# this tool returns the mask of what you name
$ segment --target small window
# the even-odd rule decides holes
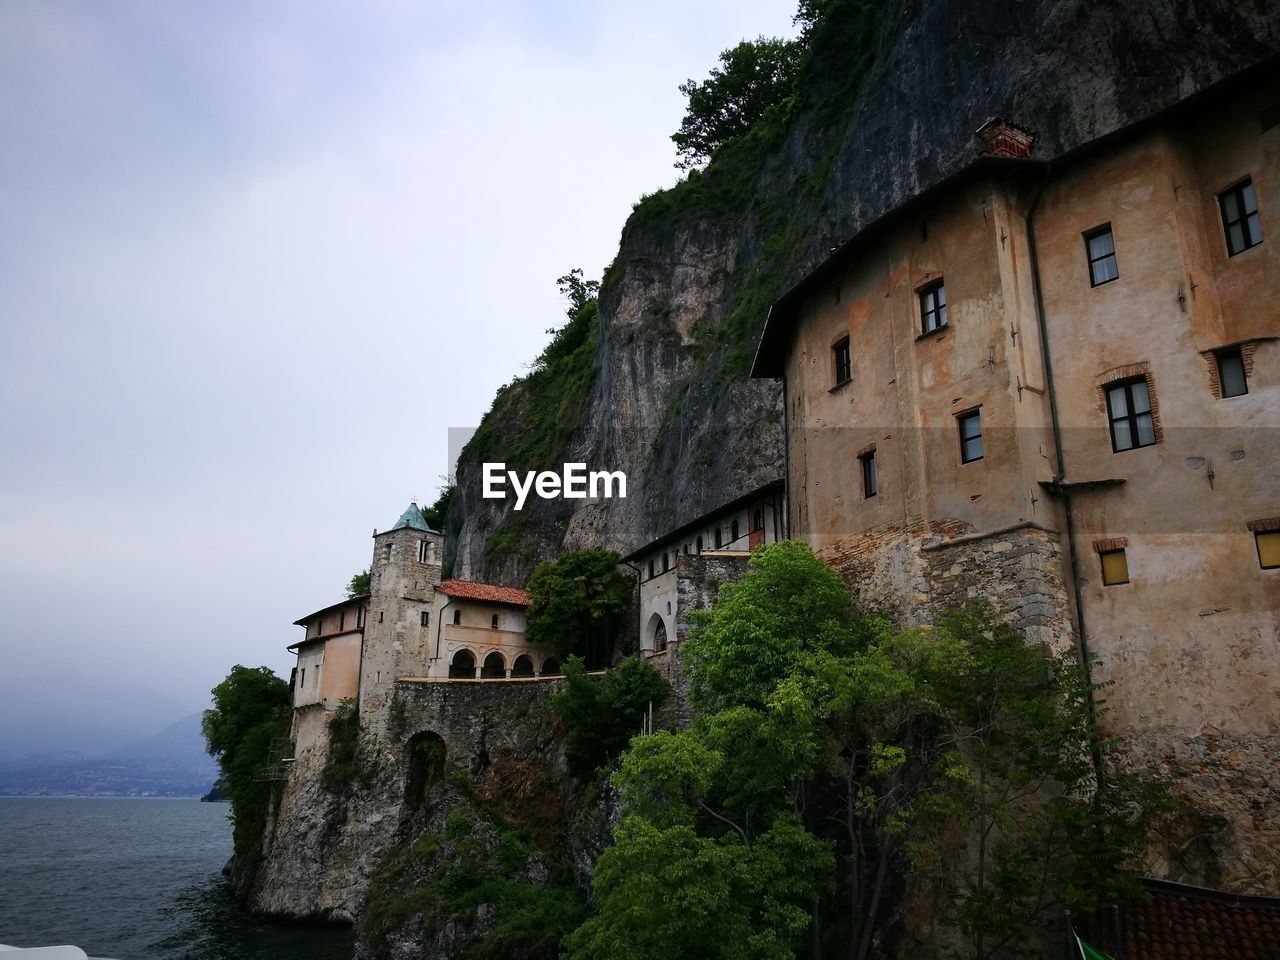
[[[652,578],[656,576],[656,567],[655,562],[652,558],[648,563],[648,577]]]
[[[302,689],[305,685],[305,668],[300,669],[299,682],[299,689]]]
[[[874,450],[861,455],[859,459],[861,467],[864,499],[868,499],[877,495],[878,489],[877,469]]]
[[[382,624],[384,617],[384,611],[380,610],[379,613],[378,622]]]
[[[357,610],[357,618],[356,625],[358,629],[363,628],[365,619],[365,606],[361,605]]]
[[[1234,256],[1262,242],[1256,197],[1250,178],[1220,194],[1219,201],[1229,256]]]
[[[703,539],[701,535],[696,538],[696,546],[695,550],[696,554],[700,555],[703,551]]]
[[[723,545],[721,528],[716,527],[714,532],[715,546],[719,550]]]
[[[1110,223],[1084,234],[1090,273],[1091,286],[1095,287],[1119,278],[1113,236]]]
[[[499,614],[493,614],[491,620],[491,629],[499,629]]]
[[[1113,451],[1118,452],[1153,445],[1156,441],[1147,382],[1143,377],[1107,386],[1106,397]]]
[[[455,609],[453,613],[453,625],[460,625],[461,621],[461,613],[460,609]]]
[[[1229,398],[1248,394],[1248,389],[1242,351],[1239,347],[1215,351],[1221,398]]]
[[[418,546],[418,561],[421,565],[427,563],[428,549],[428,543],[424,540],[420,540]]]
[[[850,339],[846,336],[833,346],[834,370],[834,384],[838,386],[848,382],[851,378]]]
[[[943,282],[940,280],[920,290],[919,294],[923,333],[927,334],[946,326],[948,322],[945,294]]]
[[[962,464],[982,459],[984,455],[980,410],[976,410],[961,414],[957,418],[959,430]]]
[[[1261,531],[1255,533],[1255,541],[1260,567],[1264,569],[1273,569],[1280,568],[1280,531]]]
[[[740,529],[738,519],[733,519],[731,527],[731,543],[736,542],[739,538]]]
[[[670,555],[664,550],[662,561],[662,572],[665,573],[669,571],[670,567]]]
[[[424,627],[429,626],[430,612],[425,610],[420,612],[420,625]]]
[[[1129,583],[1129,575],[1125,548],[1103,552],[1099,554],[1101,563],[1103,584],[1108,586],[1125,584]]]

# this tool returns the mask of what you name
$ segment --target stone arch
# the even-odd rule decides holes
[[[425,731],[414,735],[406,745],[405,813],[413,813],[422,806],[429,787],[443,778],[446,755],[446,747],[443,739],[435,732]]]
[[[506,663],[501,653],[494,651],[487,655],[483,662],[481,673],[481,677],[489,679],[505,678],[506,674]]]
[[[562,675],[560,663],[557,657],[553,656],[549,656],[543,662],[540,676],[557,676]]]
[[[514,660],[511,670],[511,677],[531,677],[535,675],[534,664],[531,658],[526,654],[522,654]]]
[[[651,634],[650,644],[652,649],[656,652],[662,652],[666,650],[668,641],[668,637],[665,622],[661,616],[655,614],[651,620],[650,626]]]
[[[475,666],[475,657],[469,649],[462,648],[455,653],[451,661],[449,669],[449,678],[469,678],[474,679],[476,675]]]
[[[661,615],[655,611],[650,617],[646,623],[641,636],[641,652],[653,652],[657,650],[655,642],[659,629],[662,629],[665,637],[665,629]]]

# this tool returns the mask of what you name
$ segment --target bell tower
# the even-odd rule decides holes
[[[428,525],[418,505],[412,502],[390,529],[373,533],[374,547],[370,570],[370,597],[361,664],[359,705],[363,724],[370,730],[381,730],[386,723],[386,711],[394,695],[395,678],[425,674],[430,650],[428,639],[433,635],[430,620],[437,586],[441,583],[444,537]]]

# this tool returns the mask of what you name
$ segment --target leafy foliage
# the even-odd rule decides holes
[[[1036,650],[982,607],[956,611],[930,630],[894,630],[885,618],[849,616],[849,590],[803,543],[778,543],[756,553],[742,581],[726,587],[685,648],[695,696],[706,712],[691,729],[634,739],[613,780],[622,793],[625,817],[615,845],[600,861],[593,890],[600,912],[569,940],[571,958],[670,956],[636,928],[642,916],[669,903],[711,905],[682,930],[683,916],[670,918],[668,946],[687,933],[700,947],[678,957],[791,956],[807,930],[812,950],[863,959],[871,955],[888,911],[912,868],[943,874],[943,861],[967,842],[977,863],[958,878],[959,920],[978,958],[1016,950],[1023,930],[1044,925],[1052,907],[1089,908],[1135,895],[1139,888],[1127,869],[1162,804],[1160,788],[1124,779],[1095,791],[1093,755],[1105,747],[1088,715],[1089,684],[1075,662]],[[771,897],[734,903],[758,871],[768,876]],[[790,852],[779,865],[758,861],[776,841]],[[673,884],[683,890],[675,902],[665,896]]]
[[[560,939],[580,922],[585,911],[572,882],[572,868],[561,852],[540,846],[533,830],[514,825],[477,800],[474,787],[457,770],[448,780],[454,795],[438,792],[423,814],[437,818],[432,823],[421,822],[412,842],[392,847],[367,888],[359,922],[361,940],[378,955],[385,955],[389,940],[401,930],[419,931],[424,942],[441,933],[462,949],[456,955],[472,960],[532,960],[555,956]],[[465,940],[467,928],[477,923],[477,911],[483,906],[494,919],[490,928],[473,929],[470,943]],[[444,805],[447,813],[438,812],[437,805]]]
[[[527,636],[529,641],[552,646],[561,657],[575,654],[583,657],[592,669],[608,665],[623,619],[629,611],[631,591],[627,582],[617,571],[618,555],[611,551],[582,550],[563,553],[556,560],[542,563],[535,568],[526,586],[531,602],[527,616]]]
[[[449,508],[457,489],[456,484],[448,483],[439,490],[436,500],[430,506],[420,509],[423,519],[433,530],[440,531],[445,530],[445,523]]]
[[[231,818],[233,822],[233,846],[236,856],[251,864],[258,854],[258,846],[269,802],[271,783],[257,780],[259,772],[267,763],[272,738],[288,736],[290,723],[291,693],[288,683],[275,675],[269,667],[249,668],[236,664],[223,681],[212,689],[213,707],[202,715],[202,730],[210,754],[217,759],[221,773],[220,783],[231,804]]]
[[[353,575],[347,585],[346,590],[348,599],[363,596],[367,596],[370,592],[370,571],[366,569]]]
[[[356,782],[368,779],[371,773],[360,761],[360,737],[361,731],[358,707],[355,698],[345,698],[329,718],[328,725],[329,746],[323,777],[326,786],[332,790],[341,790]]]
[[[639,731],[644,717],[651,704],[656,708],[666,698],[667,684],[657,670],[641,660],[629,657],[615,668],[597,676],[587,675],[584,660],[572,655],[564,664],[565,685],[562,691],[551,696],[551,705],[567,728],[566,757],[571,773],[581,780],[589,779],[598,769],[616,758]]]
[[[793,93],[801,50],[800,43],[762,36],[753,41],[746,40],[720,54],[721,67],[713,68],[705,81],[688,80],[678,88],[688,99],[686,114],[677,133],[672,136],[681,158],[676,166],[685,169],[704,163],[722,145],[747,133],[770,109],[783,105]]]

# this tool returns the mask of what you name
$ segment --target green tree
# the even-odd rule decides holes
[[[370,571],[366,569],[353,575],[348,583],[346,590],[348,599],[363,596],[367,596],[370,592]]]
[[[531,601],[527,617],[527,637],[531,642],[549,645],[562,657],[575,654],[583,657],[590,669],[608,666],[623,619],[629,610],[632,589],[617,570],[618,555],[611,551],[580,550],[564,553],[555,560],[538,564],[526,585]]]
[[[706,162],[720,146],[745,134],[772,108],[783,105],[794,93],[798,65],[803,47],[798,42],[760,36],[754,41],[745,40],[720,54],[720,66],[711,70],[707,79],[701,82],[690,79],[678,88],[688,101],[681,127],[671,138],[677,144],[678,168],[688,169]]]
[[[255,858],[268,805],[271,784],[258,779],[259,772],[267,763],[272,739],[289,735],[291,696],[289,684],[275,675],[269,667],[249,668],[236,664],[225,679],[212,690],[213,708],[203,713],[202,729],[210,754],[218,760],[225,792],[230,802],[233,825],[233,846],[237,857],[251,861]]]
[[[646,713],[651,705],[656,708],[666,698],[667,684],[658,671],[648,664],[635,658],[628,658],[615,668],[597,676],[587,675],[584,660],[572,655],[564,664],[565,684],[561,691],[550,696],[551,705],[566,727],[566,757],[571,773],[585,781],[598,769],[616,758],[640,730]]]
[[[649,908],[675,864],[688,857],[685,898],[723,904],[729,885],[710,848],[739,847],[727,862],[742,871],[764,836],[783,828],[808,854],[796,857],[797,871],[770,877],[789,920],[721,908],[698,920],[712,947],[682,956],[740,957],[743,929],[782,936],[766,949],[797,950],[807,927],[809,954],[832,952],[858,960],[870,957],[893,897],[912,869],[936,871],[959,838],[967,837],[978,862],[958,879],[959,921],[979,958],[1015,950],[1024,929],[1042,926],[1053,906],[1087,909],[1137,892],[1127,868],[1159,808],[1157,791],[1127,779],[1094,791],[1092,754],[1104,748],[1088,714],[1089,684],[1074,661],[1045,655],[982,607],[954,612],[933,628],[897,630],[883,617],[849,618],[849,590],[803,543],[779,543],[757,553],[739,583],[725,587],[684,648],[695,695],[705,712],[689,730],[634,739],[615,777],[629,825],[601,865],[625,864],[626,874],[604,869],[593,892],[601,911],[572,942],[581,957],[603,956],[608,946],[630,943],[631,957],[667,956],[632,930],[628,904]],[[679,856],[663,861],[652,845],[670,842]]]

